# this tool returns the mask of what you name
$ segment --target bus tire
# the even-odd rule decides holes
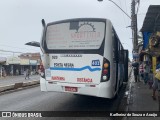
[[[113,98],[112,99],[112,100],[116,100],[118,97],[118,91]]]

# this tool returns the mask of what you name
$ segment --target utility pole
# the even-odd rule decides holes
[[[124,13],[131,19],[131,26],[132,32],[132,36],[133,40],[132,38],[133,48],[133,52],[137,54],[138,52],[138,44],[137,29],[137,14],[135,9],[137,2],[139,5],[140,1],[141,0],[132,0],[131,5],[131,17],[121,8],[113,1],[111,0],[107,0],[113,3]],[[98,0],[100,2],[104,0]],[[137,11],[138,13],[138,8]]]
[[[135,7],[137,2],[138,4],[139,0],[132,0],[131,5],[131,25],[132,31],[133,41],[132,39],[133,45],[133,50],[136,54],[138,51],[138,44],[137,31],[137,14],[135,12]]]

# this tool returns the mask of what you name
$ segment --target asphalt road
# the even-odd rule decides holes
[[[29,89],[21,90],[14,92],[9,93],[0,95],[0,111],[115,111],[117,108],[117,102],[118,102],[120,98],[117,98],[117,100],[111,100],[100,98],[86,96],[82,96],[64,93],[50,92],[42,92],[40,91],[40,87],[38,86],[39,87],[34,87]],[[58,118],[54,118],[55,119],[59,120],[65,119],[61,117]],[[96,118],[86,118],[87,120],[92,119],[98,119]],[[107,118],[97,118],[102,120]],[[40,118],[34,118],[37,120]],[[46,118],[46,120],[50,119],[48,118]],[[80,118],[75,118],[78,119],[82,119]],[[53,118],[49,118],[52,119],[53,119]]]

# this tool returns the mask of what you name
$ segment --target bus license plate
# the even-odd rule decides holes
[[[71,87],[65,86],[65,91],[73,92],[77,92],[78,91],[77,87]]]

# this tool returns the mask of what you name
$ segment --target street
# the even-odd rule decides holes
[[[39,87],[34,87],[29,89],[21,90],[14,92],[9,93],[1,95],[0,104],[0,111],[114,111],[117,109],[119,102],[120,97],[119,97],[115,100],[111,100],[100,98],[86,96],[82,96],[64,93],[50,92],[42,92],[40,91],[40,87],[38,86]]]
[[[106,111],[113,110],[114,108],[113,104],[109,104],[111,103],[111,100],[100,98],[86,96],[82,96],[64,93],[50,92],[41,92],[39,86],[33,88],[22,90],[15,92],[13,92],[6,94],[1,95],[0,104],[0,111],[43,111],[86,111],[90,110],[91,111],[95,111],[93,110],[100,111],[98,110]]]

